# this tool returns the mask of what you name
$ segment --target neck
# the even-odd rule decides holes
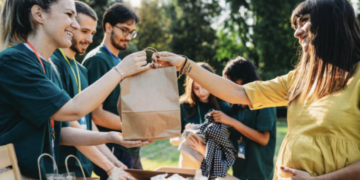
[[[35,34],[29,34],[27,41],[29,41],[35,49],[39,55],[40,55],[48,61],[50,57],[55,50],[57,48],[49,38],[44,35],[44,33],[39,32]]]
[[[75,59],[76,52],[74,51],[70,48],[62,48],[62,49],[66,56],[72,59]]]
[[[110,36],[107,34],[106,33],[104,39],[102,43],[106,46],[113,55],[115,55],[116,58],[117,56],[118,55],[120,50],[114,47],[111,42]]]

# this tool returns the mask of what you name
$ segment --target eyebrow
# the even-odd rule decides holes
[[[70,11],[74,14],[75,14],[75,11],[71,9],[67,9],[69,8],[65,9],[65,10]]]
[[[80,30],[82,30],[93,31],[91,29],[87,28],[80,28]],[[95,30],[94,33],[96,32]]]
[[[127,27],[125,26],[118,26],[125,29],[130,32],[133,32],[137,30],[134,29],[133,31],[129,31],[131,30]]]

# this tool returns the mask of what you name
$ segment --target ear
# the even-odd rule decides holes
[[[31,13],[32,17],[37,23],[42,24],[44,23],[45,16],[45,12],[43,8],[42,8],[38,5],[33,5],[31,9]]]
[[[105,25],[105,31],[107,34],[111,34],[112,30],[113,27],[112,27],[110,23],[107,22]]]

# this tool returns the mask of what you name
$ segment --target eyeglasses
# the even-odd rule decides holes
[[[137,32],[135,30],[131,32],[130,32],[122,27],[116,26],[116,25],[114,26],[118,28],[122,31],[123,35],[124,33],[126,38],[130,33],[131,37],[132,38],[136,38],[137,34]]]

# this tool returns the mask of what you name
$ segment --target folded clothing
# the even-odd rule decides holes
[[[205,117],[208,121],[200,126],[200,132],[205,139],[206,145],[206,153],[204,159],[201,164],[202,175],[209,177],[211,179],[219,177],[225,177],[229,168],[234,164],[235,160],[235,149],[233,145],[229,139],[230,133],[230,126],[218,123],[215,123],[211,115],[209,114],[205,115]]]

